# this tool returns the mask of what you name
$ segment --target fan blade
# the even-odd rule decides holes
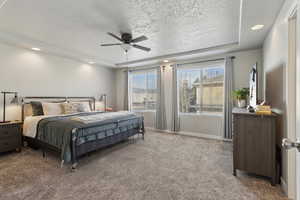
[[[151,49],[146,47],[134,44],[132,46],[135,48],[146,51],[149,51],[147,52],[151,51]]]
[[[136,43],[149,39],[145,36],[141,36],[136,38],[130,41],[133,43]]]
[[[113,37],[118,40],[123,42],[123,40],[119,37],[112,33],[108,32],[107,33],[107,34]]]
[[[122,43],[116,43],[112,44],[101,44],[101,46],[111,46],[122,45]]]

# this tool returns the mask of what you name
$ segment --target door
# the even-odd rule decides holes
[[[297,13],[296,7],[289,18],[289,30],[288,34],[289,42],[288,63],[287,78],[287,93],[288,129],[288,138],[283,139],[283,147],[289,151],[288,166],[289,173],[288,171],[288,196],[293,199],[300,200],[300,136],[300,59],[299,50],[300,37],[297,34],[300,28]]]

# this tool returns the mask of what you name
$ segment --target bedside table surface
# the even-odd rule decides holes
[[[10,125],[22,124],[24,122],[20,121],[12,121],[8,122],[2,123],[0,121],[0,126],[4,126],[5,124],[5,126]]]

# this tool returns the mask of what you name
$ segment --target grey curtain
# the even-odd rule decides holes
[[[158,67],[157,72],[157,90],[156,109],[156,115],[155,119],[156,119],[155,123],[155,127],[158,129],[165,130],[166,128],[166,116],[165,105],[165,101],[164,82],[164,69],[160,67]]]
[[[231,57],[226,57],[225,60],[225,69],[224,88],[224,138],[227,139],[232,139],[232,112],[233,102],[232,98],[233,84],[233,61]]]
[[[172,65],[172,107],[171,124],[171,131],[172,131],[176,132],[180,130],[179,112],[178,109],[178,102],[177,85],[177,65],[175,64],[176,65]]]
[[[129,90],[128,92],[129,88],[129,72],[130,74],[129,70],[127,70],[123,73],[125,73],[124,84],[124,110],[130,110],[129,107]]]

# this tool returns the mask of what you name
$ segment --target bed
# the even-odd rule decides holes
[[[23,137],[30,147],[42,149],[44,157],[46,150],[52,150],[60,153],[61,159],[61,166],[65,163],[72,163],[71,168],[73,172],[76,168],[80,157],[88,153],[110,145],[115,144],[136,135],[144,137],[145,130],[143,117],[128,111],[112,112],[107,112],[95,111],[95,97],[24,97],[22,100]],[[43,107],[45,112],[46,105],[56,106],[60,105],[65,107],[65,109],[69,108],[73,109],[74,105],[88,105],[89,109],[80,112],[68,113],[60,113],[58,114],[49,112],[36,115],[35,107],[35,103],[40,103]]]

